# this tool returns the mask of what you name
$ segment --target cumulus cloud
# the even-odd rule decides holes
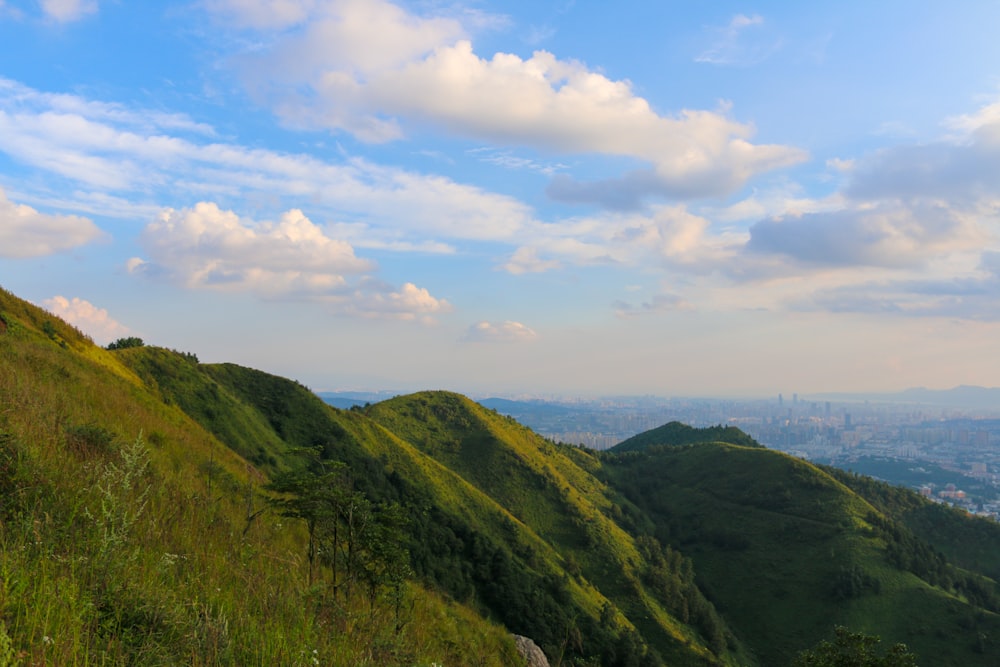
[[[829,310],[975,318],[977,307],[987,314],[995,311],[992,303],[960,292],[967,286],[975,291],[994,278],[976,277],[975,257],[998,248],[997,225],[1000,215],[1000,104],[988,104],[975,112],[947,120],[949,134],[929,143],[897,146],[849,160],[830,160],[826,165],[845,174],[846,182],[841,191],[817,201],[786,199],[783,211],[772,203],[764,207],[770,213],[749,225],[747,238],[731,247],[729,260],[718,265],[723,274],[738,282],[792,278],[824,285],[807,298],[798,295],[791,302]]]
[[[936,141],[922,144],[902,145],[885,149],[863,159],[857,160],[844,193],[849,197],[860,200],[882,199],[925,200],[938,199],[956,207],[967,207],[983,200],[993,202],[1000,199],[1000,102],[985,105],[973,113],[948,119],[944,123],[953,133]]]
[[[347,312],[370,318],[386,318],[406,320],[419,320],[425,323],[433,323],[436,315],[444,314],[452,311],[452,306],[448,301],[433,297],[426,288],[421,288],[411,283],[405,283],[398,291],[373,282],[363,284],[361,288],[354,291],[344,308]]]
[[[691,213],[684,205],[659,205],[644,213],[602,213],[597,215],[563,220],[556,223],[530,225],[525,228],[525,234],[531,241],[517,248],[499,268],[516,275],[554,270],[567,265],[616,265],[624,267],[648,266],[681,269],[698,273],[709,273],[728,263],[745,242],[744,235],[712,232],[710,219]]]
[[[515,342],[524,342],[534,340],[538,337],[536,332],[522,323],[514,321],[493,322],[481,321],[470,326],[463,337],[463,341],[474,343]]]
[[[374,262],[357,257],[350,243],[329,236],[298,209],[289,210],[276,222],[255,223],[210,202],[203,202],[190,209],[179,210],[167,209],[144,229],[140,241],[150,259],[132,257],[126,265],[130,273],[175,281],[191,289],[250,292],[267,299],[300,299],[326,303],[339,312],[364,316],[412,319],[448,312],[450,305],[431,296],[427,291],[409,283],[397,290],[373,280],[367,275],[375,269]]]
[[[44,256],[71,249],[98,239],[103,235],[100,229],[89,219],[73,215],[51,215],[41,213],[29,206],[16,204],[8,199],[4,190],[0,187],[0,257],[21,258]]]
[[[975,247],[984,239],[971,222],[949,207],[938,205],[899,206],[887,203],[880,206],[869,206],[762,220],[751,226],[746,250],[751,253],[779,254],[806,265],[835,266],[872,266],[904,268],[917,266],[944,253]]]
[[[366,273],[374,268],[370,262],[357,258],[348,243],[328,237],[299,210],[290,210],[276,223],[255,223],[243,220],[234,212],[221,210],[215,203],[201,202],[191,209],[179,210],[167,209],[144,229],[141,242],[156,264],[191,288],[209,287],[252,291],[262,294],[320,294],[334,292],[346,285],[344,275]]]
[[[563,60],[543,50],[526,59],[511,53],[497,53],[487,59],[476,54],[463,26],[456,19],[418,17],[386,1],[333,1],[301,28],[277,35],[272,45],[245,67],[251,91],[270,104],[286,121],[299,126],[347,131],[368,142],[391,141],[404,135],[403,120],[428,124],[470,137],[567,153],[594,153],[633,157],[652,166],[619,182],[608,180],[603,189],[628,189],[628,193],[617,197],[628,201],[650,193],[685,198],[729,193],[757,174],[801,162],[806,154],[789,146],[752,144],[753,127],[730,119],[723,111],[682,110],[674,115],[660,115],[623,80],[613,80],[577,61]],[[563,181],[551,191],[570,199],[582,197],[583,189]]]
[[[98,7],[97,0],[40,0],[40,6],[46,16],[55,21],[62,23],[78,20],[89,14],[97,13]]]
[[[108,310],[97,307],[88,301],[75,297],[69,299],[60,295],[42,301],[44,307],[55,315],[72,324],[89,335],[100,344],[105,344],[130,333],[128,328],[109,316]]]

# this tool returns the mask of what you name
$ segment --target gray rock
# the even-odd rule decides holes
[[[532,639],[518,635],[513,635],[516,647],[521,656],[525,658],[529,667],[550,667],[549,662],[544,653]]]

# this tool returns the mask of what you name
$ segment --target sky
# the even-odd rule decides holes
[[[562,395],[756,396],[1000,384],[1000,2],[667,2],[295,0],[0,0],[0,286],[70,321],[102,345],[123,336],[296,379],[317,391],[447,389],[474,395]]]

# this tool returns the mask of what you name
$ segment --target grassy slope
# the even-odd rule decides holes
[[[484,478],[464,478],[448,461],[438,461],[410,443],[417,440],[433,449],[454,446],[454,434],[446,436],[444,424],[433,434],[423,429],[419,438],[414,437],[414,422],[405,419],[383,425],[358,412],[339,411],[324,404],[303,387],[285,379],[230,364],[203,366],[202,370],[221,386],[222,390],[251,405],[290,446],[321,448],[326,458],[348,462],[356,485],[373,498],[423,503],[434,512],[437,520],[487,543],[487,548],[505,551],[527,576],[538,578],[540,587],[551,581],[562,581],[571,604],[596,624],[612,577],[622,579],[620,570],[592,549],[584,559],[606,574],[600,592],[585,577],[567,577],[562,542],[553,543],[539,536],[562,522],[562,538],[580,542],[580,528],[589,521],[614,537],[597,541],[605,547],[613,543],[629,547],[632,561],[638,558],[628,536],[591,506],[583,517],[577,509],[585,504],[583,494],[600,498],[598,481],[567,459],[555,455],[555,445],[545,444],[549,455],[535,461],[540,471],[526,488],[514,483],[512,492],[501,496],[485,493],[491,487]],[[655,614],[657,629],[671,633],[668,654],[676,660],[701,660],[705,653],[690,629],[677,622],[650,600],[643,617]],[[466,463],[480,461],[483,453],[503,454],[488,447],[490,441],[512,439],[517,450],[526,438],[534,443],[538,437],[507,419],[497,418],[488,429],[471,438],[486,448],[466,452]],[[454,594],[466,588],[481,589],[484,582],[474,577],[455,583],[453,574],[441,572],[442,553],[430,553],[418,569]],[[516,631],[538,637],[551,653],[560,654],[564,649],[559,640],[566,629],[519,626],[517,615],[507,616],[494,603],[493,611]],[[524,501],[536,495],[561,497],[562,489],[576,500],[572,512],[558,511],[543,502],[544,513],[529,511],[540,503]],[[435,526],[416,526],[410,550],[421,550],[440,542]],[[635,576],[619,584],[618,595],[623,604],[634,606]],[[440,393],[431,400],[434,409],[449,411],[449,401],[460,400],[462,413],[473,403]],[[518,466],[512,459],[490,463],[516,477]],[[456,568],[469,568],[469,562],[454,562]],[[559,471],[550,461],[558,461]]]
[[[868,521],[878,510],[829,475],[807,463],[773,451],[718,443],[683,446],[652,447],[643,451],[607,456],[603,474],[652,519],[659,537],[693,558],[700,583],[743,639],[753,648],[763,664],[787,664],[797,651],[817,643],[835,623],[882,636],[886,642],[905,642],[920,656],[930,657],[926,664],[992,665],[994,645],[977,654],[969,619],[975,616],[981,632],[996,638],[1000,621],[994,614],[972,608],[952,594],[933,586],[887,562],[884,539]],[[878,593],[869,587],[850,599],[838,599],[834,589],[844,572],[853,570],[878,583]]]
[[[612,519],[614,508],[603,483],[584,469],[578,450],[549,442],[507,417],[503,417],[459,395],[443,392],[423,392],[382,402],[369,409],[371,418],[410,442],[489,495],[559,551],[564,562],[569,558],[580,567],[579,579],[592,584],[611,601],[671,665],[692,660],[692,653],[703,659],[714,659],[690,627],[678,621],[646,587],[641,576],[645,564],[633,537]],[[746,663],[750,657],[740,654],[738,644],[735,653],[721,656],[726,659]]]
[[[532,576],[540,588],[546,579],[557,580],[563,575],[558,554],[502,507],[451,471],[358,412],[341,411],[327,405],[301,385],[286,379],[232,364],[200,365],[184,384],[173,381],[174,375],[189,375],[180,356],[173,359],[175,367],[150,363],[148,358],[161,354],[157,350],[137,350],[125,357],[133,367],[151,369],[150,381],[165,390],[167,399],[182,405],[193,405],[192,414],[226,442],[232,435],[224,428],[219,428],[218,414],[232,412],[231,399],[239,403],[239,414],[254,413],[254,423],[262,424],[283,445],[285,462],[296,460],[287,452],[305,448],[318,450],[325,459],[346,462],[355,487],[377,502],[404,502],[414,511],[410,551],[428,551],[417,570],[461,598],[477,587],[469,575],[456,584],[454,569],[468,569],[468,562],[449,562],[435,551],[453,529],[469,535],[492,551],[502,551],[516,559],[518,554],[530,554],[524,567],[525,585],[530,585]],[[585,614],[596,617],[604,600],[596,590],[573,580],[567,586],[574,602]],[[517,624],[517,617],[504,619],[513,630],[538,637],[543,628]],[[425,513],[433,513],[433,521],[421,521]],[[545,646],[551,651],[559,647],[551,641]]]
[[[761,664],[785,665],[794,653],[826,637],[836,622],[910,645],[925,664],[991,665],[1000,633],[997,615],[971,606],[955,590],[933,586],[887,560],[887,527],[901,525],[947,554],[957,565],[997,575],[996,528],[857,480],[835,478],[806,463],[768,450],[713,443],[685,446],[683,438],[706,439],[702,431],[685,429],[671,447],[639,447],[636,452],[607,456],[547,442],[511,421],[450,393],[427,393],[396,399],[363,413],[333,410],[295,382],[232,365],[197,365],[182,355],[153,348],[107,353],[66,324],[0,290],[0,454],[0,590],[0,654],[7,636],[30,664],[296,664],[313,651],[334,664],[508,664],[511,646],[502,629],[485,625],[472,611],[417,585],[411,586],[406,631],[398,636],[386,608],[373,616],[361,602],[333,610],[304,585],[303,532],[294,523],[266,513],[247,526],[248,500],[260,507],[261,471],[297,465],[290,447],[319,447],[328,458],[348,461],[357,486],[376,499],[411,501],[417,510],[410,547],[421,550],[419,573],[456,597],[494,612],[528,603],[535,624],[517,628],[518,612],[502,620],[525,635],[545,628],[550,655],[603,630],[594,617],[608,598],[621,610],[615,625],[633,624],[675,665],[709,660],[703,637],[667,613],[649,578],[638,536],[649,533],[693,558],[696,577],[744,643],[731,643],[731,662],[752,662],[741,646],[749,646]],[[858,572],[879,586],[842,600],[831,593],[845,571]],[[558,640],[565,618],[546,606],[559,601],[581,612],[581,637]],[[121,475],[144,455],[150,468],[132,479]],[[503,597],[505,589],[521,586],[527,598]],[[254,457],[260,466],[251,465],[232,450]],[[990,581],[953,568],[952,574]],[[133,446],[141,432],[146,446]]]
[[[316,595],[305,588],[302,529],[269,513],[247,525],[248,499],[260,506],[260,473],[173,405],[168,405],[114,354],[96,347],[75,329],[0,289],[0,494],[0,655],[28,664],[305,664],[314,654],[326,664],[511,664],[513,647],[505,631],[431,592],[411,586],[406,631],[398,636],[382,605],[371,610],[365,600],[349,601],[336,612],[316,606]]]
[[[989,519],[969,516],[966,512],[928,500],[911,491],[869,478],[856,475],[831,467],[825,470],[884,512],[894,515],[915,534],[941,552],[957,566],[980,572],[1000,582],[1000,523]]]

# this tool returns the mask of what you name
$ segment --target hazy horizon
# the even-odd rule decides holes
[[[0,1],[0,239],[0,285],[74,323],[102,344],[124,335],[293,378],[320,391],[346,386],[566,395],[764,396],[1000,385],[1000,39],[1000,5],[852,1],[838,4],[739,3],[405,2],[382,0],[207,0],[129,3],[100,0]]]

